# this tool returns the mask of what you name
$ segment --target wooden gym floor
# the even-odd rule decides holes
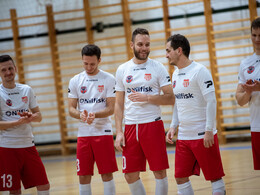
[[[226,176],[223,178],[226,185],[227,195],[260,195],[260,171],[254,171],[253,168],[251,146],[250,142],[241,142],[237,143],[231,143],[223,145],[220,145],[222,160]],[[75,154],[68,156],[58,156],[42,157],[46,169],[51,186],[50,195],[75,195],[79,194],[78,189],[78,177],[76,174]],[[130,193],[128,186],[121,171],[122,169],[122,160],[121,153],[117,153],[117,159],[119,170],[118,172],[114,173],[114,177],[116,185],[116,195],[129,195]],[[202,172],[200,176],[191,176],[191,180],[195,195],[211,195],[211,187],[210,182],[205,181]],[[173,195],[177,194],[176,184],[174,178],[174,167],[175,147],[167,147],[168,154],[170,165],[170,169],[168,169],[169,195],[173,194]],[[149,171],[149,166],[147,172],[141,173],[141,178],[144,184],[147,194],[148,195],[153,195],[155,191],[155,184],[154,177],[151,171]],[[95,174],[92,179],[92,195],[103,195],[103,185],[95,165]],[[32,189],[23,190],[23,194],[30,195],[37,195],[35,188]],[[9,194],[6,192],[2,192],[2,195]]]

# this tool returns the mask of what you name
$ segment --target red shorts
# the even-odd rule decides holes
[[[260,170],[260,132],[251,132],[252,149],[253,157],[254,165],[254,169],[256,170]]]
[[[154,171],[164,170],[169,168],[168,159],[166,148],[165,133],[163,122],[161,120],[153,122],[143,124],[133,125],[125,125],[125,147],[123,147],[123,173],[127,173],[141,171],[146,171],[146,158],[148,162],[151,170]],[[136,136],[138,133],[138,137]]]
[[[45,185],[49,183],[47,177],[45,169],[40,157],[35,147],[35,146],[25,148],[6,148],[0,147],[0,191],[8,191],[17,190],[21,189],[21,180],[25,189],[41,185]]]
[[[78,137],[77,144],[77,175],[93,175],[94,173],[94,162],[96,162],[98,168],[99,174],[103,174],[110,173],[117,171],[118,169],[116,161],[113,137],[112,135],[106,135],[104,136],[96,136],[82,137]]]
[[[217,134],[214,137],[214,145],[208,149],[204,147],[204,139],[194,140],[177,140],[176,144],[175,165],[175,178],[179,178],[188,177],[192,175],[200,175],[200,168],[202,169],[204,176],[206,180],[213,180],[221,178],[225,175],[223,169],[219,148]]]

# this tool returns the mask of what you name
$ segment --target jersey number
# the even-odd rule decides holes
[[[77,172],[81,171],[80,170],[80,162],[78,158],[77,160]]]
[[[3,188],[8,187],[6,188],[11,188],[12,186],[12,175],[8,174],[9,175],[3,174],[1,177],[1,178],[3,182]]]

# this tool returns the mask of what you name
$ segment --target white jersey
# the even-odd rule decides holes
[[[256,55],[255,52],[253,55],[248,57],[241,62],[239,71],[239,75],[238,81],[239,79],[239,84],[245,84],[248,79],[256,80],[260,81],[260,55]],[[251,99],[249,103],[250,115],[250,125],[251,131],[256,132],[260,132],[260,91],[254,91],[251,96]]]
[[[1,83],[0,88],[0,121],[14,121],[19,120],[20,116],[16,113],[28,111],[38,106],[35,96],[31,87],[27,85],[16,83],[16,87],[12,89],[6,89]],[[0,130],[0,147],[13,148],[22,148],[34,146],[33,134],[32,133],[32,128],[30,124],[23,124],[18,126],[6,129],[7,130]]]
[[[70,98],[74,98],[78,99],[78,107],[79,111],[87,110],[89,112],[97,112],[106,109],[106,98],[115,97],[115,79],[113,75],[109,73],[99,70],[98,74],[94,75],[95,76],[90,76],[84,71],[76,75],[70,80],[69,84],[68,97]],[[82,123],[84,122],[79,122],[78,133],[78,137],[94,136],[109,135],[113,134],[111,121],[109,116],[104,118],[95,118],[92,124]]]
[[[125,63],[119,66],[116,73],[116,91],[125,91],[125,124],[138,124],[151,122],[160,119],[161,113],[160,106],[148,103],[149,102],[133,102],[127,97],[132,93],[131,90],[132,89],[137,92],[142,93],[149,95],[160,95],[160,88],[167,85],[170,85],[171,83],[169,75],[164,65],[152,59],[148,58],[146,62],[142,64],[135,64],[132,59]]]
[[[179,121],[179,126],[178,139],[183,140],[192,140],[199,139],[203,138],[206,128],[206,109],[207,103],[203,96],[215,90],[211,74],[210,73],[205,66],[193,61],[190,65],[184,68],[180,69],[176,69],[173,73],[172,77],[173,83],[173,90],[175,95],[177,110],[177,114]],[[214,123],[214,128],[213,133],[216,135],[217,131]]]

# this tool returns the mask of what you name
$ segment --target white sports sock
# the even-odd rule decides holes
[[[37,191],[37,195],[49,195],[50,194],[49,190],[44,190],[46,191]]]
[[[82,195],[92,195],[91,189],[91,185],[89,184],[79,184],[79,194]]]
[[[135,182],[131,184],[129,184],[129,187],[132,195],[146,195],[146,193],[142,182],[140,178],[139,180],[138,180]]]
[[[194,195],[194,190],[193,192],[192,186],[190,181],[187,182],[183,184],[178,184],[177,187],[178,191],[178,195]]]
[[[215,195],[225,195],[226,193],[225,189],[225,185],[223,179],[221,179],[215,182],[210,183],[212,184],[212,194]]]
[[[156,179],[156,188],[155,195],[167,195],[168,193],[168,178],[166,177],[162,179]]]
[[[104,186],[104,195],[115,195],[116,194],[115,191],[115,184],[113,179],[107,182],[103,182]]]

